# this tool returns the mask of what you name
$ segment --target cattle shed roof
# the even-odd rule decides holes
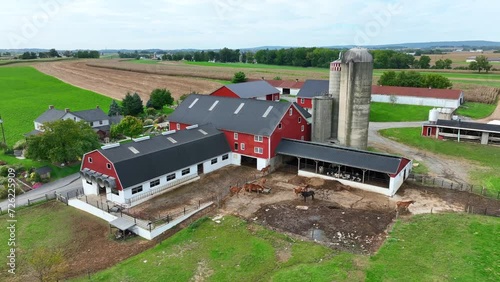
[[[256,135],[270,136],[290,107],[293,106],[307,119],[311,116],[296,103],[286,102],[267,101],[252,99],[242,99],[214,96],[191,94],[185,99],[169,117],[169,122],[177,122],[185,124],[204,124],[209,123],[213,124],[216,128],[231,131]]]
[[[372,85],[372,94],[385,95],[405,96],[418,97],[430,98],[447,99],[452,99],[456,100],[460,99],[462,92],[461,90],[453,89],[442,89],[426,88],[408,87],[386,86],[380,86]]]
[[[496,133],[500,133],[500,125],[472,122],[467,122],[459,120],[443,120],[439,119],[436,123],[437,126],[442,127],[456,128],[483,131],[493,132]]]
[[[401,163],[404,158],[396,156],[389,155],[366,151],[358,150],[350,148],[310,142],[287,139],[282,139],[276,150],[276,153],[284,155],[292,156],[316,160],[363,169],[391,174],[397,174]]]
[[[207,124],[199,127],[175,132],[171,134],[157,136],[144,140],[136,142],[121,144],[120,146],[107,149],[99,149],[98,151],[113,163],[121,183],[124,188],[133,186],[171,172],[191,166],[231,151],[224,134],[212,125]]]
[[[324,95],[329,93],[329,81],[327,80],[306,80],[303,86],[300,90],[297,95],[299,97],[307,98],[311,98],[317,96],[324,96]]]
[[[271,94],[275,94],[279,93],[276,88],[275,88],[265,81],[259,80],[260,81],[255,81],[233,84],[222,86],[227,88],[241,98],[251,98],[264,97]]]

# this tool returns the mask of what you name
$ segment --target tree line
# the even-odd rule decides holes
[[[25,60],[29,59],[46,58],[52,58],[61,57],[60,53],[55,49],[53,48],[46,52],[25,52],[17,58]],[[100,52],[96,50],[80,50],[76,52],[68,51],[66,51],[62,52],[63,56],[67,57],[84,58],[99,58],[100,56]]]
[[[394,71],[385,71],[381,76],[378,81],[377,85],[390,86],[413,87],[419,87],[443,89],[451,88],[452,84],[450,80],[442,75],[436,74],[422,74],[418,72],[414,71],[402,71],[398,73]]]

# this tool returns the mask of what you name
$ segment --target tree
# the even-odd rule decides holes
[[[40,247],[42,248],[35,249],[32,255],[28,257],[28,262],[33,270],[34,270],[34,274],[39,281],[59,281],[66,270],[67,266],[64,258],[62,250],[51,250],[44,247]]]
[[[240,72],[235,73],[233,79],[232,78],[232,83],[239,83],[247,81],[247,79],[245,73],[244,73],[240,71]]]
[[[421,87],[422,81],[422,77],[419,72],[414,71],[410,71],[406,72],[407,71],[403,71],[397,74],[397,86],[410,87]]]
[[[395,71],[385,71],[381,76],[378,81],[378,85],[389,86],[395,86],[398,84],[397,81],[397,75]]]
[[[424,69],[428,69],[430,68],[430,64],[431,58],[428,56],[424,55],[422,56],[421,56],[418,62],[419,62],[419,68]]]
[[[67,163],[78,160],[83,154],[99,147],[100,143],[97,135],[88,123],[82,121],[76,122],[70,119],[44,123],[44,132],[38,135],[28,136],[27,143],[27,157],[31,159],[38,160],[49,161],[53,163]]]
[[[449,79],[441,75],[437,74],[427,74],[422,77],[421,86],[422,87],[427,87],[441,89],[451,88],[452,84]]]
[[[109,113],[108,111],[108,116],[112,116],[121,115],[121,109],[117,102],[114,100],[113,100],[110,106]]]
[[[468,69],[469,67],[469,70],[478,70],[478,63],[475,61],[471,61],[473,62],[470,62]]]
[[[143,122],[138,118],[131,116],[127,116],[121,120],[119,124],[112,126],[111,132],[112,136],[112,137],[116,137],[119,135],[126,135],[124,136],[134,137],[140,135],[143,131]]]
[[[174,99],[171,95],[170,91],[165,89],[154,89],[151,93],[148,107],[152,107],[158,110],[162,109],[165,105],[172,105],[174,101]]]
[[[492,66],[489,62],[487,57],[483,55],[481,55],[476,57],[477,67],[478,72],[480,73],[484,68],[487,74],[492,67]]]
[[[50,49],[48,53],[49,55],[49,57],[60,57],[58,52],[53,48],[54,49]]]
[[[452,61],[450,59],[446,59],[444,60],[440,59],[436,61],[435,64],[434,68],[439,69],[451,69]]]
[[[143,104],[142,100],[136,92],[132,96],[129,92],[122,101],[122,114],[125,115],[136,116],[144,112]]]

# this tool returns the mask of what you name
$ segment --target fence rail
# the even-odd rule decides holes
[[[488,189],[481,185],[475,185],[466,183],[456,182],[451,181],[447,179],[439,178],[426,175],[414,174],[409,174],[408,180],[427,186],[443,188],[453,190],[463,191],[472,193],[495,199],[500,199],[500,191],[496,191],[491,189]]]

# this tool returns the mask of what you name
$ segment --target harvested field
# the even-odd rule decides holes
[[[176,100],[182,95],[190,93],[193,91],[200,93],[210,93],[221,86],[223,84],[205,79],[189,77],[173,76],[162,74],[153,74],[137,72],[133,72],[125,70],[117,70],[106,68],[94,67],[87,65],[88,61],[69,61],[65,62],[55,62],[32,65],[42,72],[56,77],[65,82],[79,87],[97,92],[115,99],[121,100],[125,96],[127,92],[138,92],[145,103],[149,99],[149,95],[154,88],[168,88]],[[147,66],[156,67],[153,65],[149,65],[131,64],[127,64],[139,67]],[[106,63],[109,60],[101,60]]]

